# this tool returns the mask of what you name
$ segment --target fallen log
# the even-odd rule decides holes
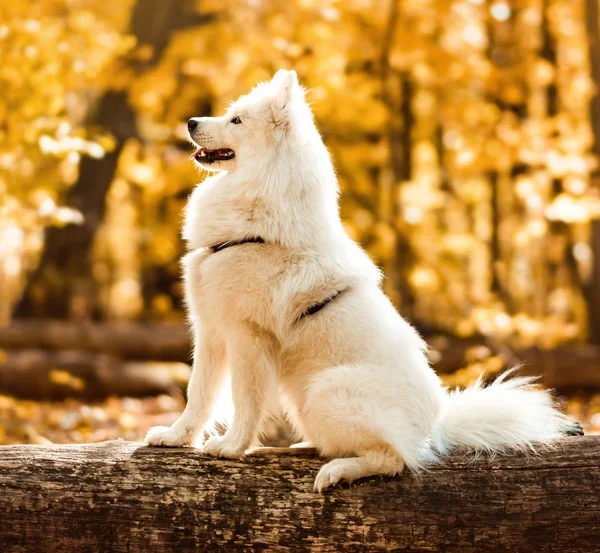
[[[408,475],[391,478],[376,477],[319,495],[312,492],[313,479],[322,462],[311,449],[262,449],[240,461],[209,458],[192,449],[159,449],[119,440],[97,444],[57,446],[0,446],[0,550],[15,553],[37,551],[65,553],[75,551],[114,552],[244,551],[345,552],[385,551],[435,553],[535,552],[590,553],[600,545],[600,437],[565,438],[556,448],[536,456],[513,455],[470,461],[457,455],[418,478]]]
[[[479,352],[483,349],[483,358],[498,354],[503,357],[507,368],[519,366],[519,375],[540,377],[540,383],[547,387],[567,391],[583,388],[595,390],[600,388],[600,347],[595,345],[565,345],[549,350],[533,347],[512,350],[498,343],[491,344],[473,339],[451,339],[444,337],[441,344],[433,344],[434,359],[432,365],[438,374],[450,374],[467,366]]]
[[[185,324],[143,323],[105,323],[75,322],[56,320],[45,320],[27,319],[12,322],[9,326],[0,327],[0,348],[16,350],[25,348],[56,350],[84,350],[100,353],[106,353],[124,359],[189,362],[191,358],[191,344],[189,332]]]
[[[600,347],[593,345],[581,345],[579,346],[566,346],[552,350],[543,350],[534,348],[518,351],[517,355],[522,361],[523,365],[519,372],[524,371],[530,375],[535,376],[541,375],[541,380],[546,386],[562,390],[569,390],[581,388],[596,390],[600,388]]]
[[[25,319],[16,321],[5,327],[0,327],[0,347],[12,350],[23,348],[57,350],[70,349],[85,350],[97,353],[105,353],[127,360],[145,360],[191,362],[191,341],[187,327],[181,323],[166,324],[162,323],[78,323],[56,320],[37,320]],[[474,349],[489,349],[489,355],[501,354],[509,367],[523,362],[520,374],[541,377],[540,382],[547,387],[565,390],[579,388],[600,389],[600,346],[592,345],[563,346],[550,350],[534,348],[511,350],[500,344],[488,344],[477,338],[462,339],[443,337],[431,337],[434,369],[441,374],[453,373],[469,364],[469,352]]]
[[[61,400],[69,397],[90,400],[101,399],[111,395],[120,396],[142,397],[163,394],[177,394],[185,387],[191,370],[187,364],[168,362],[125,362],[110,355],[94,353],[86,351],[63,351],[22,350],[16,351],[0,352],[0,394],[35,400]]]

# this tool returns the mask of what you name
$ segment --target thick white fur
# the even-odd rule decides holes
[[[573,421],[555,409],[548,392],[533,388],[527,379],[499,380],[485,389],[478,385],[461,392],[447,392],[427,362],[423,339],[397,312],[380,288],[381,274],[362,249],[345,234],[338,214],[338,186],[331,159],[314,124],[312,115],[294,71],[279,71],[271,82],[262,84],[232,105],[224,117],[198,119],[199,125],[191,135],[194,142],[206,148],[232,148],[237,157],[205,168],[220,171],[195,189],[189,201],[183,234],[190,250],[183,260],[186,295],[195,343],[194,364],[185,411],[171,427],[151,428],[145,440],[151,445],[178,446],[193,443],[208,422],[225,375],[230,371],[235,415],[224,437],[212,436],[204,445],[204,452],[222,457],[241,457],[254,442],[265,414],[272,404],[283,404],[299,435],[333,460],[324,465],[316,477],[315,489],[319,491],[342,480],[349,481],[371,475],[400,473],[405,466],[419,471],[456,445],[479,451],[501,451],[554,441]],[[264,244],[250,243],[211,253],[210,245],[257,236],[266,240]],[[316,314],[297,319],[306,309],[345,287],[349,289]],[[243,123],[231,123],[237,115]]]

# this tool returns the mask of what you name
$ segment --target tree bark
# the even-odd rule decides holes
[[[184,363],[158,362],[126,362],[107,354],[82,351],[66,351],[23,350],[12,352],[6,352],[0,359],[0,393],[26,399],[41,400],[62,400],[66,398],[79,398],[87,400],[98,400],[112,395],[123,397],[141,397],[181,393],[187,383],[190,373],[190,367]]]
[[[240,461],[209,458],[192,449],[158,449],[118,440],[99,444],[56,446],[5,446],[0,448],[0,550],[15,553],[37,551],[65,553],[71,551],[118,552],[242,551],[349,552],[381,551],[442,553],[531,552],[592,553],[600,542],[600,439],[596,437],[565,438],[555,449],[536,456],[515,455],[472,461],[456,455],[417,478],[409,474],[393,478],[376,477],[319,495],[312,492],[313,479],[322,462],[313,450],[262,449]]]

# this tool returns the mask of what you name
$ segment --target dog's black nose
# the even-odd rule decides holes
[[[198,122],[196,119],[192,118],[190,118],[187,125],[188,127],[188,131],[191,132],[198,126]]]

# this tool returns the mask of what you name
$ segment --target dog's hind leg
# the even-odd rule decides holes
[[[401,473],[404,467],[404,463],[397,453],[390,448],[385,446],[380,449],[372,450],[361,456],[335,459],[323,465],[316,477],[314,485],[314,490],[320,493],[329,486],[333,486],[342,481],[346,481],[350,483],[358,479],[378,475],[387,475],[392,476]]]
[[[418,469],[422,462],[421,457],[427,446],[428,422],[416,418],[405,405],[409,400],[398,379],[386,377],[385,368],[374,365],[356,365],[333,366],[317,373],[308,386],[302,410],[302,424],[306,438],[310,440],[323,456],[335,459],[322,467],[315,481],[315,489],[319,491],[342,480],[351,481],[374,475],[393,475],[402,472],[404,468]]]

